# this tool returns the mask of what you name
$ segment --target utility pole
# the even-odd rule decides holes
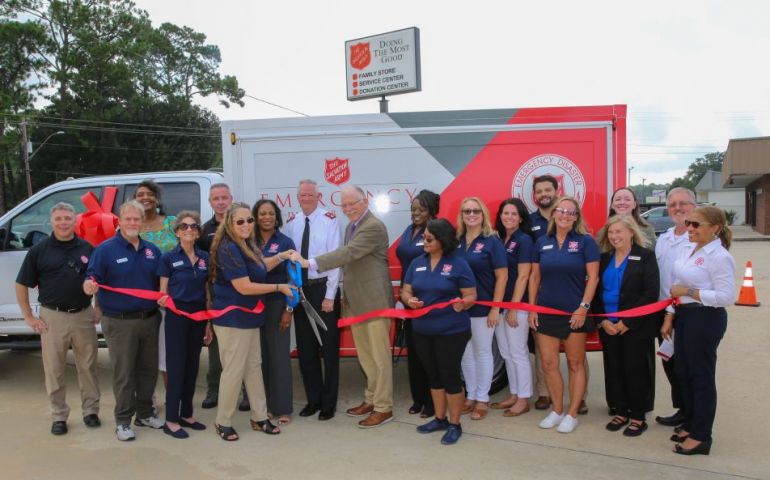
[[[27,123],[26,118],[22,118],[20,125],[21,126],[22,136],[23,158],[25,171],[27,191],[28,197],[32,195],[32,189],[29,162],[28,135],[27,137]]]
[[[634,168],[634,166],[632,166],[628,168],[628,178],[627,185],[630,189],[631,185],[631,172]]]

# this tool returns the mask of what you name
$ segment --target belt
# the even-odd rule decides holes
[[[304,282],[304,286],[308,287],[313,286],[324,284],[326,284],[328,278],[324,277],[319,277],[321,278],[309,279]]]
[[[41,303],[41,307],[51,310],[66,313],[70,313],[72,314],[80,312],[84,310],[90,306],[90,304],[86,306],[82,307],[59,307],[51,305],[42,305]]]
[[[111,313],[105,312],[104,315],[115,318],[122,319],[141,319],[148,318],[158,313],[158,309],[154,309],[149,311],[130,312],[118,313]]]
[[[697,302],[692,302],[688,303],[682,303],[679,304],[674,308],[679,309],[688,309],[704,307],[705,306],[701,303]]]

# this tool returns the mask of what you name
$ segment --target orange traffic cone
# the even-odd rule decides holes
[[[743,283],[737,300],[734,305],[747,306],[752,306],[757,307],[761,304],[757,300],[756,291],[754,286],[752,269],[752,265],[751,261],[748,261],[746,267]]]

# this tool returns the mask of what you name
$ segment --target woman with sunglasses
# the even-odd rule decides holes
[[[396,253],[401,269],[401,284],[404,285],[404,277],[412,261],[425,253],[424,236],[427,223],[436,217],[439,211],[440,195],[428,190],[421,190],[413,199],[411,207],[411,215],[412,223],[407,226],[398,243]],[[427,375],[417,354],[413,341],[413,325],[411,321],[403,321],[407,354],[409,384],[413,403],[408,412],[412,414],[419,414],[421,418],[429,418],[435,414],[429,386]]]
[[[255,242],[254,218],[248,205],[238,202],[231,205],[218,229],[212,242],[210,263],[210,280],[213,284],[213,309],[223,309],[232,305],[253,310],[267,293],[279,293],[291,297],[293,288],[286,283],[266,283],[267,273],[286,259],[292,251],[281,252],[271,257],[263,257]],[[232,418],[237,406],[241,385],[245,384],[251,407],[251,428],[269,434],[280,434],[280,429],[268,420],[261,365],[262,361],[261,352],[260,329],[264,324],[265,314],[234,309],[211,321],[219,343],[219,351],[223,369],[220,380],[218,409],[215,426],[217,433],[223,440],[234,441],[240,439],[232,424]]]
[[[168,382],[166,390],[166,420],[162,431],[175,438],[182,439],[190,435],[181,427],[187,427],[197,431],[207,428],[193,417],[193,398],[199,365],[200,352],[206,336],[207,344],[211,338],[211,331],[208,322],[192,320],[167,309],[164,324],[165,333],[166,365],[168,369]],[[208,254],[194,246],[200,232],[200,215],[195,211],[182,211],[175,217],[174,230],[179,240],[175,248],[162,255],[158,269],[160,280],[160,291],[166,295],[157,301],[160,306],[165,307],[169,296],[174,299],[174,305],[185,312],[194,312],[206,309],[206,285],[208,274]]]
[[[509,385],[510,397],[504,401],[491,404],[492,409],[504,409],[503,416],[514,417],[527,413],[530,409],[528,400],[532,395],[532,377],[528,346],[529,328],[526,311],[507,310],[502,321],[496,327],[495,336],[500,353],[505,362]],[[495,227],[503,243],[506,252],[508,275],[504,299],[513,302],[527,302],[526,290],[531,269],[533,242],[531,235],[530,216],[522,200],[515,198],[510,198],[501,202],[495,221]]]
[[[732,236],[723,210],[713,206],[701,206],[690,213],[685,221],[691,243],[684,247],[674,264],[674,282],[670,289],[671,297],[679,299],[680,304],[676,306],[674,319],[666,315],[661,331],[664,338],[670,339],[672,328],[676,330],[674,337],[674,351],[677,359],[675,367],[682,397],[684,421],[671,438],[676,443],[673,452],[684,455],[709,454],[712,444],[712,430],[716,412],[717,398],[715,375],[718,346],[726,330],[727,322],[726,307],[732,304],[736,296],[734,259],[728,251]]]
[[[504,296],[508,275],[508,265],[505,251],[496,231],[492,227],[488,210],[482,201],[476,197],[467,197],[462,201],[458,218],[458,235],[460,242],[460,253],[470,266],[476,280],[477,300],[502,302]],[[495,329],[500,320],[500,309],[476,305],[469,310],[472,335],[462,359],[462,369],[467,391],[467,397],[462,413],[471,413],[471,420],[480,420],[485,418],[488,412],[489,392],[491,386],[494,366],[493,361],[492,345]]]
[[[291,422],[291,415],[293,410],[292,399],[292,374],[290,353],[291,349],[290,329],[292,318],[292,310],[287,308],[286,297],[278,293],[270,293],[264,297],[265,308],[264,312],[265,320],[261,335],[262,357],[262,370],[266,394],[268,412],[278,418],[278,426],[286,425]],[[262,199],[257,201],[252,210],[258,226],[257,245],[265,258],[273,257],[284,251],[290,251],[295,249],[294,241],[279,231],[283,223],[280,209],[274,201],[267,199]],[[288,275],[285,263],[281,263],[267,273],[266,283],[277,283],[286,282]]]
[[[594,320],[586,316],[597,288],[600,256],[596,242],[589,234],[583,220],[579,203],[573,197],[561,197],[555,204],[546,235],[536,241],[529,284],[529,300],[532,305],[548,307],[571,313],[571,316],[529,313],[529,325],[536,333],[536,340],[552,402],[552,410],[538,426],[545,429],[557,427],[560,433],[570,433],[578,426],[577,414],[586,389],[585,348],[587,333],[595,330]],[[559,367],[559,354],[562,343],[567,357],[569,376],[569,410],[565,412],[563,398],[564,384]]]

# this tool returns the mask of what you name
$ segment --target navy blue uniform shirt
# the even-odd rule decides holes
[[[547,234],[548,222],[550,221],[543,216],[542,216],[538,208],[530,214],[530,221],[532,226],[531,230],[535,241],[536,241],[541,237]]]
[[[195,264],[191,263],[187,254],[183,249],[181,245],[177,245],[174,249],[162,255],[157,272],[158,277],[165,277],[169,279],[167,291],[168,295],[172,297],[178,307],[182,308],[182,304],[192,304],[199,308],[202,304],[205,309],[206,295],[206,285],[208,274],[208,253],[196,247],[194,251],[196,259]]]
[[[86,275],[87,278],[94,278],[97,282],[113,287],[142,289],[157,291],[159,286],[157,271],[161,256],[160,250],[153,244],[140,238],[138,250],[118,232],[112,237],[106,240],[96,247],[91,257]],[[152,311],[158,308],[157,302],[150,300],[145,300],[130,296],[99,289],[96,295],[99,306],[106,315],[127,313]]]
[[[283,251],[290,249],[295,249],[295,245],[292,239],[280,232],[276,230],[270,238],[261,248],[264,257],[272,257]],[[282,284],[288,282],[288,276],[286,262],[282,262],[268,272],[264,283]],[[271,293],[266,295],[266,299],[272,299],[284,296],[280,293]]]
[[[233,241],[224,238],[217,249],[217,275],[213,290],[213,309],[223,309],[230,305],[236,305],[250,309],[254,308],[262,297],[261,295],[242,295],[233,287],[231,280],[246,277],[253,283],[265,283],[267,273],[264,265],[256,263],[247,257]],[[246,312],[242,310],[233,310],[212,321],[213,325],[238,328],[260,328],[264,322],[264,313],[258,314]]]
[[[476,279],[477,295],[477,300],[484,301],[493,301],[495,282],[495,268],[507,268],[507,261],[506,254],[501,241],[497,235],[491,235],[487,237],[480,235],[471,242],[470,246],[466,249],[465,235],[460,240],[460,251],[469,265]],[[471,317],[483,317],[488,315],[490,307],[476,305],[468,310]]]
[[[518,273],[518,265],[521,263],[531,263],[533,254],[534,243],[531,237],[521,229],[517,229],[504,243],[504,247],[506,252],[508,271],[508,278],[504,297],[504,301],[511,301]],[[528,302],[526,289],[521,300],[523,302]]]
[[[417,234],[413,237],[415,225],[411,223],[405,230],[400,238],[399,243],[396,249],[396,255],[399,261],[401,269],[401,281],[404,282],[406,271],[413,260],[424,253],[424,227],[418,229]]]
[[[461,254],[456,251],[451,254],[442,256],[435,269],[431,270],[429,254],[424,254],[415,258],[408,267],[404,280],[404,284],[410,284],[414,295],[426,306],[451,300],[461,296],[460,288],[470,288],[476,286],[476,282],[470,267]],[[412,320],[414,331],[426,335],[449,335],[463,332],[470,329],[470,315],[468,310],[457,312],[450,306],[443,309],[434,310],[423,316]]]
[[[540,264],[541,280],[537,301],[538,305],[559,309],[570,313],[577,309],[582,301],[585,289],[587,272],[586,264],[590,262],[598,262],[600,258],[598,247],[593,238],[588,234],[580,235],[573,230],[568,233],[560,250],[555,234],[542,237],[536,241],[533,262]]]

